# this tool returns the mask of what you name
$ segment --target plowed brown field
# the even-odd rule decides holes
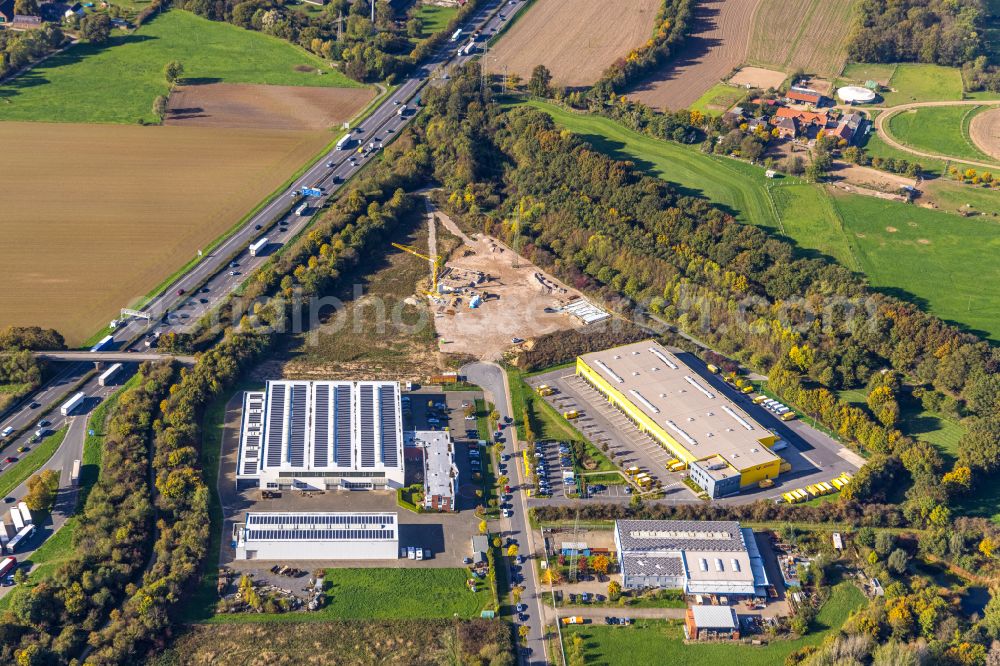
[[[179,87],[170,97],[165,125],[242,128],[249,129],[323,129],[338,125],[352,117],[376,95],[372,87],[346,88],[328,88],[217,83],[213,84]]]
[[[687,107],[744,61],[746,57],[750,35],[750,26],[757,8],[762,0],[707,0],[697,4],[694,15],[694,29],[681,50],[663,70],[638,85],[631,91],[630,96],[656,108],[677,109]]]
[[[609,65],[652,37],[657,12],[661,4],[661,0],[537,0],[490,52],[488,67],[495,73],[519,74],[526,82],[536,64],[544,64],[553,73],[553,84],[564,86],[584,86],[594,83]]]
[[[847,57],[847,39],[850,31],[852,8],[858,0],[762,0],[754,20],[748,61],[753,64],[772,67],[791,73],[800,67],[808,73],[832,77],[840,74]]]
[[[82,341],[196,255],[198,251],[227,230],[322,148],[333,136],[327,132],[0,122],[0,173],[4,174],[3,212],[0,216],[0,325],[39,325],[59,328],[71,344]]]

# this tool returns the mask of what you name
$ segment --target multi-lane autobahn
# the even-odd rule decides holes
[[[415,115],[420,91],[432,80],[447,78],[447,71],[477,56],[476,52],[458,53],[473,32],[480,31],[483,42],[496,32],[524,6],[525,0],[492,0],[474,13],[466,22],[461,39],[443,44],[416,69],[415,74],[390,91],[366,119],[350,129],[351,144],[340,149],[332,148],[287,187],[258,210],[243,225],[143,306],[144,317],[129,317],[113,330],[114,343],[106,349],[131,354],[138,362],[146,348],[144,339],[154,331],[183,331],[204,314],[214,309],[273,253],[310,224],[313,214],[324,206],[354,174],[379,155],[381,151]],[[0,422],[0,432],[9,427],[21,436],[5,438],[0,449],[0,474],[18,461],[6,462],[6,458],[18,458],[18,448],[33,446],[34,431],[40,418],[48,421],[47,430],[55,431],[66,425],[70,428],[58,452],[42,467],[62,470],[63,484],[68,484],[67,466],[80,457],[86,432],[84,410],[68,416],[61,415],[57,406],[75,389],[89,395],[88,406],[93,407],[114,388],[99,386],[96,376],[83,381],[95,367],[89,356],[81,362],[75,354],[66,354],[63,359],[53,355],[49,361],[66,361],[55,374]],[[58,523],[41,527],[40,534],[50,534],[72,510],[74,503],[62,499],[72,493],[63,486],[55,515]],[[271,251],[251,256],[249,244],[267,236]],[[20,555],[27,555],[43,541],[36,537]],[[303,197],[303,188],[321,189],[320,196]],[[305,215],[296,212],[303,202],[309,205]],[[24,488],[18,488],[12,496],[18,496]]]

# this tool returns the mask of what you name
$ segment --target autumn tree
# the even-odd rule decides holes
[[[51,509],[55,501],[59,486],[59,472],[49,469],[31,477],[28,482],[28,492],[24,500],[30,509],[34,511],[46,511]]]

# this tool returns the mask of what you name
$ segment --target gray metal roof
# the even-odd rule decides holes
[[[696,605],[691,607],[692,612],[695,625],[698,629],[724,629],[735,630],[738,626],[736,613],[732,607],[728,606],[708,606]]]
[[[637,553],[655,551],[681,551],[686,550],[720,552],[746,552],[747,548],[738,521],[683,521],[661,520],[618,520],[616,524],[622,550],[626,553]]]
[[[626,554],[622,558],[623,573],[627,576],[684,576],[684,567],[682,559],[677,556],[654,556],[639,554]]]

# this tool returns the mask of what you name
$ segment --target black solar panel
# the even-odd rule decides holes
[[[260,513],[256,514],[248,514],[246,521],[248,526],[255,526],[270,525],[277,526],[300,525],[360,525],[368,527],[391,525],[395,523],[395,515],[382,515],[362,514],[358,515],[346,514],[327,515],[311,514],[279,514]]]
[[[308,387],[304,385],[292,385],[291,390],[291,414],[289,448],[289,464],[293,467],[304,467],[307,411],[307,401]]]
[[[322,384],[314,385],[315,398],[313,424],[314,422],[313,433],[314,438],[313,451],[313,466],[318,467],[324,467],[328,464],[329,456],[329,449],[328,442],[330,425],[329,414],[329,402],[330,386]]]
[[[251,540],[380,540],[392,539],[396,536],[392,530],[292,530],[270,529],[252,529],[246,531],[246,539]]]
[[[259,435],[247,435],[245,438],[245,453],[242,474],[255,474],[257,471],[257,464],[260,452],[259,451],[260,439]],[[257,449],[252,451],[250,449]]]
[[[370,385],[360,385],[360,392],[360,467],[375,467],[375,447],[374,428],[375,424],[374,405],[374,387]]]
[[[276,384],[271,386],[271,409],[268,421],[266,462],[268,466],[273,467],[280,466],[283,428],[284,422],[284,409],[285,385]]]
[[[348,384],[335,387],[334,417],[335,421],[334,446],[334,460],[337,466],[344,467],[350,467],[352,463],[351,436],[351,388]]]
[[[398,444],[396,426],[395,391],[393,386],[383,386],[379,387],[380,411],[381,439],[382,450],[381,454],[383,465],[394,468],[398,462],[397,448]]]

